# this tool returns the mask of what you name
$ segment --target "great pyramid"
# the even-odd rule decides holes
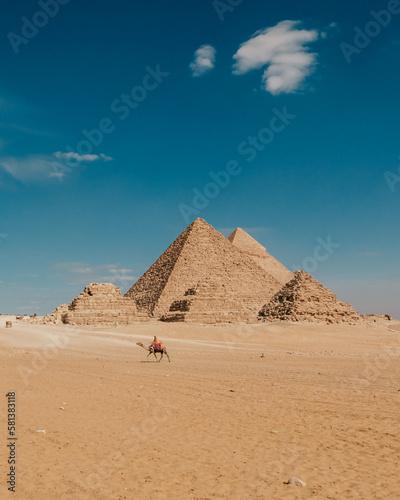
[[[228,239],[231,243],[241,250],[245,252],[262,268],[275,278],[280,283],[283,285],[293,278],[293,273],[290,271],[282,264],[267,252],[265,248],[247,233],[242,229],[238,227],[231,234]]]
[[[120,289],[116,286],[109,283],[93,283],[85,287],[83,292],[73,300],[69,306],[61,306],[63,314],[61,318],[62,322],[77,325],[95,325],[118,324],[125,325],[149,319],[147,315],[143,314],[138,314],[135,302],[128,298],[122,297]],[[57,308],[53,315],[57,312]]]
[[[177,321],[194,322],[214,324],[222,322],[226,323],[241,322],[256,322],[256,317],[253,308],[249,307],[249,297],[243,297],[241,301],[237,299],[237,295],[232,289],[229,283],[225,283],[221,280],[219,281],[208,278],[203,281],[198,283],[195,288],[188,289],[180,299],[173,302],[170,307],[169,311],[161,317],[161,321]]]
[[[197,312],[193,318],[208,317],[208,322],[232,320],[239,321],[247,321],[252,317],[255,321],[260,308],[280,289],[281,284],[270,274],[259,266],[244,252],[239,249],[202,219],[197,219],[186,228],[181,234],[159,258],[129,290],[125,296],[135,299],[139,311],[145,311],[150,315],[167,320],[189,320],[190,312]],[[198,314],[201,309],[202,315]]]
[[[275,294],[268,304],[265,305],[260,312],[259,319],[294,321],[302,321],[328,323],[348,323],[353,324],[362,319],[360,315],[349,304],[339,301],[334,293],[325,287],[306,272],[302,271],[296,271],[292,280],[285,284],[281,290]]]

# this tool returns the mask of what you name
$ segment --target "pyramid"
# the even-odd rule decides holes
[[[209,309],[213,314],[222,313],[225,318],[231,314],[238,322],[242,317],[245,322],[251,315],[256,320],[259,309],[280,289],[281,284],[211,226],[202,219],[197,219],[185,229],[171,245],[131,288],[125,296],[134,299],[139,311],[144,311],[155,317],[167,319],[170,312],[175,313],[175,320],[179,320],[178,302],[187,300],[189,290],[202,289],[202,294],[192,294],[191,303],[207,296]],[[219,299],[212,304],[213,298],[212,288],[226,295],[225,300]],[[173,321],[173,315],[168,319]]]
[[[128,298],[122,297],[120,289],[116,286],[109,283],[93,283],[85,287],[84,291],[72,301],[70,305],[66,306],[60,306],[63,313],[61,318],[63,322],[76,325],[88,325],[129,324],[148,319],[147,315],[142,314],[138,314],[135,302]],[[55,315],[58,309],[51,314]]]
[[[285,284],[281,290],[262,308],[259,315],[259,319],[279,320],[290,321],[306,321],[320,323],[347,323],[354,324],[362,318],[348,303],[344,303],[338,300],[335,294],[313,278],[311,275],[303,271],[296,271],[292,280]]]
[[[256,316],[253,309],[248,305],[252,298],[243,296],[239,302],[237,297],[229,283],[225,283],[211,278],[208,278],[197,284],[196,287],[188,289],[181,298],[173,302],[170,307],[168,312],[161,317],[161,320],[166,322],[177,321],[194,322],[210,324],[221,323],[252,322],[256,322]]]
[[[290,271],[282,264],[267,252],[265,248],[241,228],[236,228],[228,238],[231,243],[244,252],[246,252],[254,262],[277,280],[282,285],[286,283],[293,278],[293,273]]]

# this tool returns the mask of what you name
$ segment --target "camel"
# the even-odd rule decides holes
[[[152,344],[149,345],[151,346],[145,346],[143,343],[139,342],[137,344],[146,350],[150,352],[147,356],[147,359],[153,353],[156,359],[159,363],[163,358],[164,353],[167,357],[170,363],[170,359],[166,349],[163,344],[159,343],[161,344],[161,348],[158,348],[154,349]],[[159,360],[157,358],[156,353],[161,353],[161,356]]]

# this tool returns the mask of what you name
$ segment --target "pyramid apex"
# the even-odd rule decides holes
[[[196,218],[188,227],[188,228],[192,228],[199,227],[197,228],[204,227],[215,229],[203,219],[201,218]]]
[[[227,239],[233,244],[242,250],[247,252],[253,255],[266,256],[267,252],[265,248],[244,230],[238,226],[229,236]]]
[[[259,266],[265,270],[283,285],[293,277],[293,274],[281,263],[268,253],[266,249],[260,243],[247,233],[244,229],[237,227],[227,239],[233,245],[250,256]]]
[[[247,231],[245,231],[240,227],[237,227],[232,233],[232,234],[237,233],[242,233],[249,234],[245,232]]]

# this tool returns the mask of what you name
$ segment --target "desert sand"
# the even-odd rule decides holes
[[[398,499],[400,387],[400,322],[377,320],[355,325],[317,325],[296,323],[272,323],[224,325],[170,324],[154,321],[119,327],[84,327],[37,325],[13,321],[13,329],[4,328],[7,317],[0,316],[0,345],[2,402],[0,411],[3,433],[0,473],[0,498],[43,499],[270,499]],[[14,495],[6,489],[6,393],[17,392],[17,490]],[[135,342],[150,342],[155,334],[167,345],[171,360],[157,363]],[[292,475],[306,482],[306,487],[285,484]]]

